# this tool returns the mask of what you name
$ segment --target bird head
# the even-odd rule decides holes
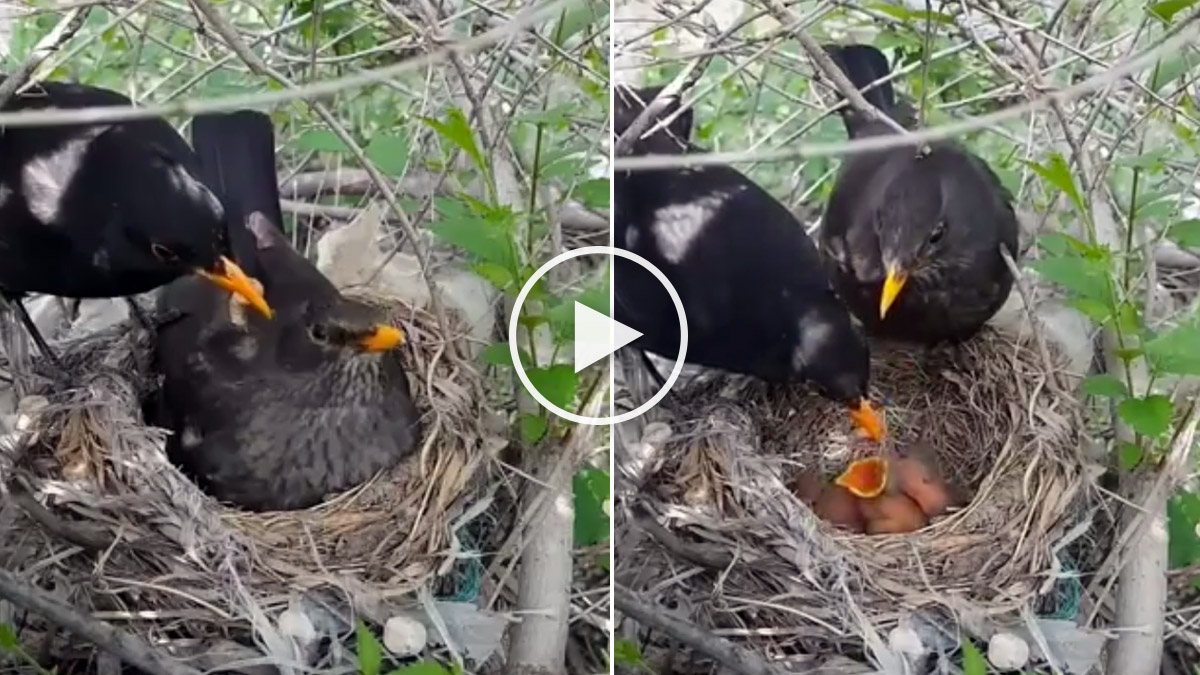
[[[861,333],[854,328],[847,310],[831,289],[826,289],[820,293],[809,296],[806,308],[798,320],[797,340],[792,353],[793,370],[809,382],[823,396],[846,405],[852,424],[874,441],[881,441],[886,433],[882,415],[871,406],[868,397],[870,373],[870,357],[868,345]]]
[[[970,228],[964,227],[963,217],[970,219],[970,206],[965,214],[956,213],[948,199],[955,194],[950,185],[953,178],[948,172],[954,169],[931,154],[913,157],[910,162],[900,162],[888,167],[892,173],[874,211],[876,231],[880,245],[880,257],[883,267],[883,282],[880,294],[880,319],[884,318],[906,287],[912,286],[915,280],[935,276],[948,259],[947,253],[954,250],[963,237],[970,237]]]
[[[127,129],[117,126],[95,140],[100,149],[115,153],[124,160],[119,176],[112,177],[114,188],[111,200],[111,223],[106,253],[120,258],[120,268],[159,273],[194,274],[240,297],[263,316],[270,318],[274,315],[259,288],[237,264],[223,253],[228,250],[225,212],[218,198],[186,167],[163,148],[140,138],[129,138]]]
[[[338,352],[343,355],[366,356],[381,354],[402,346],[406,340],[405,331],[388,321],[382,310],[347,299],[340,299],[340,301],[311,314],[307,322],[307,338],[320,350]]]

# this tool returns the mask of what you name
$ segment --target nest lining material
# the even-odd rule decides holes
[[[1061,358],[1050,364],[1032,342],[989,329],[966,344],[936,351],[883,344],[872,346],[872,397],[886,401],[890,440],[902,448],[919,441],[932,450],[948,479],[965,489],[970,502],[916,533],[892,536],[853,535],[817,518],[787,486],[800,469],[819,468],[828,479],[852,459],[879,451],[853,435],[843,408],[802,389],[770,386],[736,376],[712,374],[677,392],[678,401],[662,415],[675,434],[660,452],[663,462],[648,478],[641,498],[646,508],[684,540],[727,549],[732,564],[720,571],[719,593],[705,575],[681,575],[674,564],[638,566],[639,585],[673,595],[672,604],[691,606],[694,621],[719,630],[732,624],[796,626],[797,612],[807,618],[804,635],[834,639],[862,632],[862,618],[893,623],[901,611],[939,605],[959,610],[968,604],[992,616],[1019,608],[1032,599],[1046,599],[1059,563],[1051,547],[1080,519],[1092,494],[1086,487],[1078,448],[1083,408],[1077,400],[1048,383],[1050,369],[1061,371]],[[662,554],[645,550],[625,556],[663,560]]]
[[[420,449],[392,471],[307,511],[251,513],[223,506],[202,492],[167,460],[163,447],[167,432],[143,425],[139,401],[158,384],[149,369],[152,337],[133,321],[56,347],[76,385],[65,391],[43,386],[44,406],[25,421],[25,430],[0,453],[5,492],[14,496],[0,512],[0,543],[5,569],[20,570],[42,585],[57,585],[72,603],[104,614],[153,611],[152,622],[178,636],[197,638],[264,616],[261,609],[287,602],[290,593],[330,585],[345,591],[358,611],[419,588],[447,571],[460,544],[451,524],[481,494],[487,458],[483,387],[478,370],[452,356],[433,316],[423,310],[387,301],[409,337],[403,357],[423,423]],[[378,296],[357,295],[360,299],[383,304]]]

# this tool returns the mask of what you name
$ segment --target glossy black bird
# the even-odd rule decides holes
[[[807,381],[825,396],[850,406],[854,422],[878,440],[882,434],[882,420],[868,403],[869,353],[865,341],[854,328],[849,313],[834,294],[815,245],[789,211],[754,182],[728,165],[675,169],[615,172],[615,244],[644,257],[664,273],[681,296],[689,326],[688,362],[753,376],[774,383]],[[645,334],[631,345],[673,360],[679,351],[679,331],[674,306],[664,288],[650,273],[633,263],[618,257],[614,263],[615,319]],[[633,143],[631,155],[686,153],[693,148],[687,140],[691,116],[678,118],[673,126]],[[618,89],[613,132],[619,136],[661,89]],[[677,100],[660,118],[677,109]]]
[[[819,237],[821,248],[831,267],[835,288],[872,335],[919,343],[959,342],[974,336],[1004,303],[1014,280],[999,251],[1003,244],[1015,258],[1017,250],[1018,224],[1011,195],[984,161],[953,140],[929,143],[925,153],[913,145],[852,155],[845,159],[825,211]],[[825,48],[859,90],[891,72],[885,57],[878,49],[865,45],[829,46]],[[913,113],[898,104],[890,82],[864,93],[869,103],[909,127]],[[842,116],[850,138],[895,133],[890,127],[849,108]]]
[[[183,278],[164,289],[159,302],[160,316],[167,317],[158,334],[157,359],[164,376],[162,398],[169,428],[175,432],[168,444],[168,455],[214,497],[253,510],[281,510],[311,507],[329,494],[344,491],[393,466],[415,450],[419,435],[418,416],[397,348],[404,342],[404,332],[389,323],[384,311],[347,298],[288,242],[282,229],[271,120],[254,110],[197,117],[192,137],[204,174],[224,202],[237,258],[260,280],[276,314],[270,322],[245,312],[238,300],[203,283]]]
[[[114,123],[0,129],[0,292],[16,306],[21,319],[44,354],[54,357],[19,301],[28,292],[76,298],[132,297],[192,273],[246,298],[255,309],[270,317],[270,309],[241,269],[229,259],[221,203],[196,177],[196,159],[186,141],[161,117]],[[3,111],[133,105],[129,99],[113,91],[83,85],[47,82],[8,100]]]

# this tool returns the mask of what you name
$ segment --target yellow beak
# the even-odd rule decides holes
[[[888,269],[886,277],[883,286],[880,302],[880,319],[884,319],[889,309],[895,301],[905,284],[908,278],[908,274],[893,267]]]
[[[372,333],[360,340],[359,344],[362,349],[369,352],[383,352],[394,348],[402,344],[405,340],[405,333],[400,329],[392,326],[382,325],[377,325]]]
[[[212,271],[197,268],[196,273],[221,288],[238,296],[269,320],[273,317],[273,311],[266,301],[261,290],[261,285],[252,280],[240,267],[228,258],[223,256],[219,259],[218,270]]]
[[[862,430],[869,439],[874,442],[881,442],[886,435],[886,425],[883,415],[876,411],[866,399],[862,399],[857,406],[852,406],[850,412],[851,421],[856,428]]]

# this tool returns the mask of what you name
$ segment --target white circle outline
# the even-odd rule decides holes
[[[671,389],[681,374],[688,345],[688,330],[686,317],[680,296],[661,270],[639,255],[626,250],[608,246],[586,246],[568,251],[556,256],[537,269],[522,288],[513,304],[508,334],[511,356],[519,379],[538,403],[558,416],[574,423],[595,426],[618,424],[635,418],[643,414],[659,403]],[[521,363],[518,349],[517,332],[521,308],[533,286],[553,267],[564,262],[585,255],[613,255],[631,260],[651,272],[666,289],[675,307],[680,324],[680,348],[674,365],[663,387],[648,401],[633,410],[616,416],[591,418],[579,415],[554,405],[533,386]],[[615,265],[610,271],[611,276],[615,271]]]

